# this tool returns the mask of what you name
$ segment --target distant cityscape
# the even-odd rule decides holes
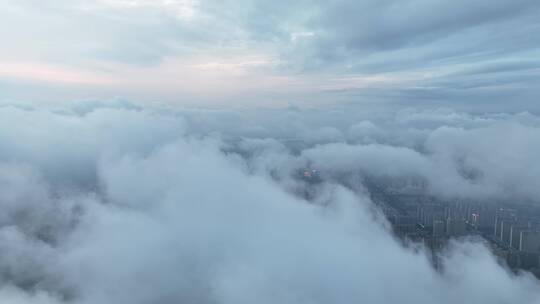
[[[540,279],[540,207],[534,204],[510,202],[479,201],[463,199],[445,200],[425,193],[426,184],[417,181],[405,180],[394,181],[371,179],[365,179],[363,183],[368,189],[372,201],[380,208],[391,225],[396,236],[406,244],[414,243],[423,245],[431,253],[433,265],[436,269],[442,267],[439,253],[453,240],[463,238],[472,238],[485,244],[498,259],[500,263],[505,264],[513,271],[527,270]],[[302,175],[305,181],[316,184],[323,180],[317,170],[311,169],[305,169]]]

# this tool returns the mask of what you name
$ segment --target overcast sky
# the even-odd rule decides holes
[[[260,105],[313,104],[332,102],[379,102],[424,103],[456,107],[475,105],[497,108],[535,111],[540,82],[540,3],[536,0],[476,0],[472,1],[416,0],[333,0],[266,1],[252,0],[219,1],[207,0],[49,0],[1,0],[0,5],[0,100],[18,100],[49,101],[120,97],[137,101],[154,101],[192,105]]]

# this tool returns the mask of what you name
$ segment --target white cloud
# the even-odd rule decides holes
[[[500,266],[486,248],[473,241],[457,242],[444,252],[442,272],[434,271],[425,252],[419,248],[406,248],[397,242],[361,187],[351,187],[343,176],[372,175],[427,178],[433,195],[482,199],[501,195],[501,189],[513,188],[504,195],[540,200],[533,157],[540,119],[531,114],[478,116],[445,110],[391,112],[340,110],[305,110],[294,108],[267,112],[200,110],[142,107],[119,101],[111,103],[90,101],[71,107],[21,109],[9,106],[0,108],[0,142],[5,149],[0,154],[0,204],[3,210],[0,222],[0,299],[16,303],[170,303],[187,302],[210,303],[348,303],[353,299],[373,303],[413,302],[418,303],[492,302],[511,303],[536,303],[540,298],[537,280],[528,274],[513,274]],[[312,188],[294,176],[308,165],[320,171],[323,182]],[[470,167],[482,172],[481,179],[474,185],[458,171]],[[502,133],[509,147],[492,154]],[[299,191],[312,191],[310,202],[295,194]],[[370,136],[372,142],[364,145],[363,136]]]

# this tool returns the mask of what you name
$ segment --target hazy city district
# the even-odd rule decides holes
[[[372,200],[381,210],[390,224],[395,235],[403,241],[404,245],[423,244],[431,255],[433,264],[436,269],[443,267],[440,263],[440,254],[450,241],[465,238],[484,243],[498,259],[500,263],[514,271],[527,270],[540,279],[540,207],[532,202],[483,201],[470,199],[442,199],[433,195],[426,194],[426,183],[413,179],[386,179],[366,178],[363,183],[370,195]],[[302,174],[303,178],[310,184],[316,185],[322,180],[321,173],[314,169],[306,169]]]

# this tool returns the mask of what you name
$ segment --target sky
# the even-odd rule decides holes
[[[33,101],[50,102],[70,100],[116,98],[147,102],[161,102],[193,106],[251,106],[316,105],[334,103],[388,103],[429,104],[459,108],[475,107],[482,111],[538,111],[537,98],[539,93],[540,41],[537,34],[540,26],[540,4],[536,0],[496,1],[393,0],[279,1],[145,0],[57,0],[47,1],[25,0],[2,0],[0,4],[1,35],[0,62],[0,99],[6,101]]]

